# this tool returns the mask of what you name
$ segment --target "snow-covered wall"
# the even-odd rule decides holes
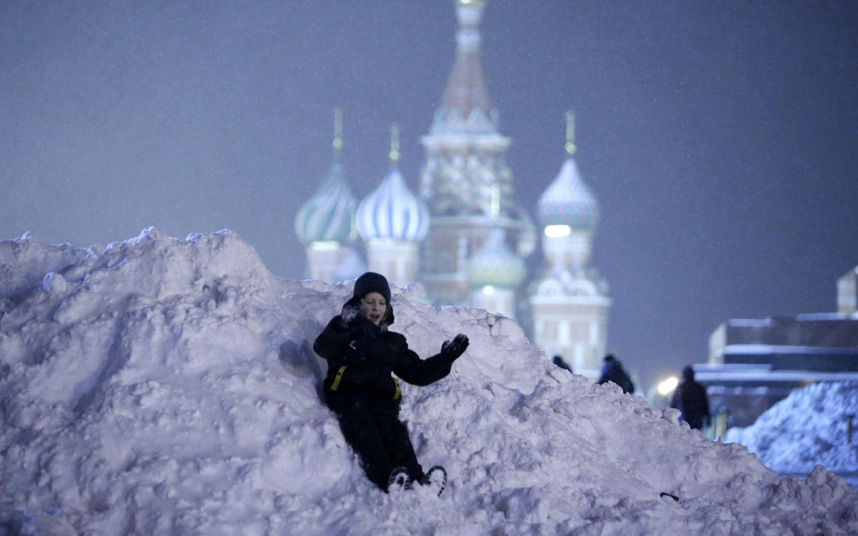
[[[679,422],[676,410],[657,411],[641,398],[624,395],[614,385],[598,386],[556,367],[528,342],[516,322],[475,309],[430,307],[419,302],[411,289],[394,289],[395,330],[407,335],[410,346],[424,357],[437,352],[442,341],[464,331],[472,343],[449,377],[427,388],[404,386],[403,413],[422,463],[446,465],[452,482],[440,500],[415,494],[383,495],[366,480],[329,410],[319,400],[318,383],[325,366],[310,351],[311,342],[351,294],[351,286],[282,280],[269,273],[252,247],[230,231],[173,239],[149,228],[134,240],[88,249],[43,244],[28,236],[0,244],[0,534],[312,534],[777,534],[858,533],[858,494],[820,466],[806,481],[779,478],[742,445],[711,442]]]

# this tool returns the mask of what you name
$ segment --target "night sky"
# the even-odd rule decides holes
[[[537,198],[564,163],[565,111],[577,112],[578,167],[602,207],[591,260],[610,284],[612,299],[608,348],[646,383],[707,357],[709,335],[723,320],[836,311],[836,279],[858,263],[858,4],[853,1],[733,1],[489,0],[481,28],[484,66],[503,134],[514,140],[508,154],[517,197],[535,219]],[[402,173],[415,192],[424,155],[418,139],[427,132],[453,63],[456,23],[452,0],[396,1],[347,0],[272,2],[101,2],[12,0],[0,7],[0,240],[30,232],[38,241],[86,246],[126,240],[149,226],[176,237],[231,228],[257,249],[271,272],[287,278],[305,278],[305,257],[292,227],[296,211],[313,193],[330,164],[334,106],[344,108],[344,159],[349,183],[362,198],[387,174],[390,123],[401,124]]]

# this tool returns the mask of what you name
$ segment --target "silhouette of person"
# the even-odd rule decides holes
[[[559,367],[567,370],[571,373],[573,372],[572,368],[568,364],[560,355],[555,355],[552,360],[555,365]]]
[[[710,423],[711,419],[707,393],[705,387],[695,380],[694,369],[690,366],[686,366],[682,372],[682,377],[671,399],[670,407],[679,409],[681,413],[681,419],[685,420],[693,428],[699,430]]]
[[[602,369],[601,375],[597,383],[602,384],[612,382],[621,387],[624,393],[633,393],[635,389],[634,385],[629,376],[624,369],[620,361],[615,358],[611,353],[604,357],[604,363]]]

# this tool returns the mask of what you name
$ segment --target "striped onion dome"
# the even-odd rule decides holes
[[[396,167],[392,166],[386,177],[377,188],[360,203],[357,210],[357,229],[364,241],[375,239],[391,239],[401,241],[417,242],[426,237],[429,229],[429,212],[424,203],[409,190],[402,175]]]
[[[507,288],[514,288],[521,284],[526,276],[526,270],[524,260],[513,254],[506,244],[504,231],[496,228],[492,230],[484,245],[469,259],[467,266],[467,275],[468,281],[473,287],[492,286]]]
[[[325,181],[315,195],[300,208],[295,220],[295,231],[298,237],[304,244],[308,245],[313,242],[326,241],[334,241],[342,244],[350,242],[354,239],[353,226],[353,220],[357,204],[357,200],[346,183],[342,166],[338,159],[333,164]]]
[[[554,225],[568,225],[574,228],[589,230],[595,229],[599,215],[599,208],[598,203],[589,189],[582,180],[574,159],[570,156],[565,161],[558,175],[555,179],[542,194],[538,201],[538,212],[540,220],[543,226]]]

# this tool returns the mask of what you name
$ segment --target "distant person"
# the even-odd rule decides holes
[[[388,330],[394,320],[390,289],[385,276],[367,271],[356,280],[352,298],[343,306],[341,314],[334,317],[314,342],[314,351],[328,361],[328,372],[323,384],[326,405],[336,413],[344,438],[358,455],[368,479],[385,491],[411,488],[415,483],[430,486],[440,495],[446,484],[446,471],[437,465],[425,473],[418,461],[406,427],[398,418],[402,391],[392,373],[410,384],[425,386],[444,378],[450,373],[453,362],[460,357],[470,344],[467,336],[461,334],[441,345],[440,353],[423,360],[409,348],[405,336]]]
[[[555,365],[559,367],[568,370],[571,374],[573,371],[572,369],[560,355],[555,355],[553,358],[553,362]]]
[[[672,397],[669,407],[679,409],[681,413],[681,419],[686,421],[692,428],[700,430],[711,422],[711,418],[707,393],[705,387],[695,380],[694,369],[690,366],[686,366],[682,372],[682,377]]]
[[[597,383],[602,384],[612,382],[621,387],[624,393],[630,394],[634,392],[635,388],[633,383],[629,376],[624,369],[620,361],[616,359],[613,355],[608,354],[604,359],[601,375]]]

